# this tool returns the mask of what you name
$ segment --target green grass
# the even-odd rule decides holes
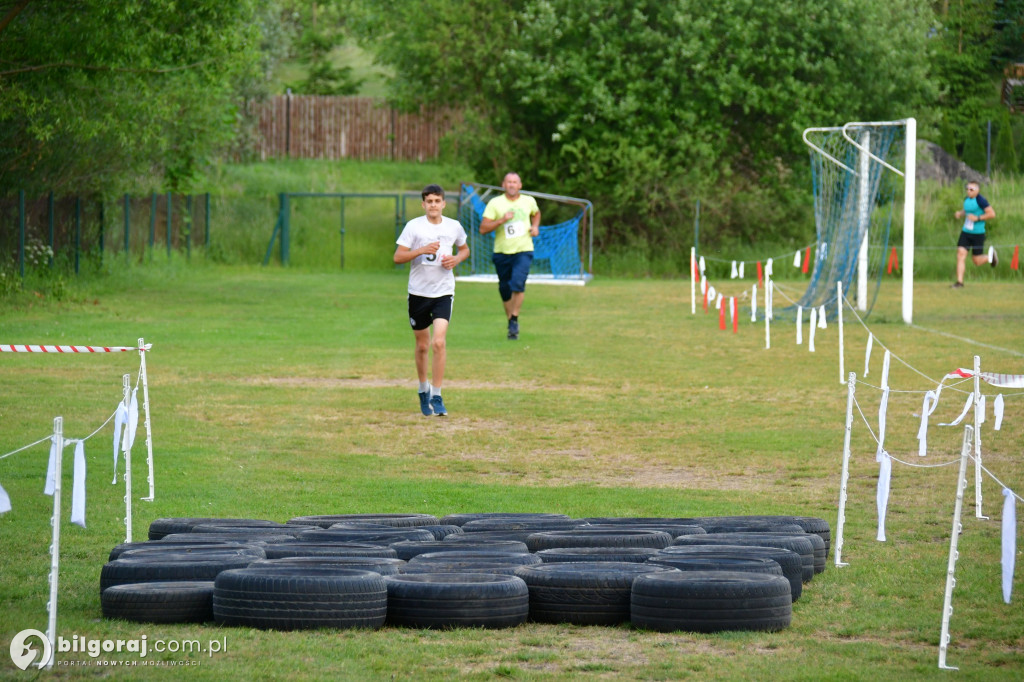
[[[671,516],[789,512],[835,520],[846,395],[838,380],[836,324],[818,333],[816,354],[794,344],[791,323],[775,324],[771,350],[764,350],[764,327],[743,319],[739,335],[720,331],[713,315],[690,315],[687,283],[599,278],[584,288],[532,286],[526,298],[521,342],[508,343],[494,286],[462,283],[448,344],[447,420],[419,417],[405,302],[405,271],[347,272],[205,265],[196,258],[73,283],[64,303],[31,292],[0,301],[3,343],[133,344],[141,336],[154,345],[147,358],[156,472],[156,501],[134,503],[133,534],[140,539],[154,517],[241,516],[279,520],[315,513],[543,511],[582,516]],[[59,632],[64,637],[226,640],[227,649],[188,671],[197,679],[279,678],[406,679],[681,679],[935,679],[956,469],[894,467],[886,543],[875,542],[875,443],[860,420],[854,425],[844,558],[851,566],[817,575],[795,606],[792,627],[780,633],[658,634],[618,628],[527,625],[512,630],[431,632],[390,628],[369,632],[267,632],[242,628],[140,625],[102,619],[97,582],[109,549],[124,539],[122,488],[112,486],[110,426],[88,442],[88,529],[62,528]],[[935,378],[981,354],[985,370],[1023,373],[1019,283],[989,283],[960,291],[954,306],[944,283],[917,286],[915,323],[1014,352],[996,351],[901,324],[897,286],[885,287],[869,323],[878,340],[919,371]],[[121,396],[121,375],[138,371],[138,356],[3,355],[0,371],[0,454],[47,435],[58,414],[69,437],[85,436],[109,417]],[[1024,644],[1019,570],[1012,605],[999,597],[999,487],[984,479],[986,522],[973,519],[973,485],[968,485],[948,661],[968,680],[1020,679]],[[0,517],[0,604],[5,609],[0,650],[24,627],[45,630],[50,499],[42,494],[47,448],[40,446],[0,461],[0,479],[15,509]],[[894,361],[886,447],[895,457],[916,463],[917,412],[928,381]],[[1024,491],[1020,454],[1024,431],[1019,397],[1008,393],[1003,431],[984,431],[985,466],[1010,488]],[[930,463],[956,460],[961,431],[932,426]],[[866,333],[846,319],[846,369],[862,373]],[[856,397],[877,431],[878,392],[860,384]],[[948,421],[959,412],[963,395],[949,392],[931,422]],[[136,493],[145,489],[145,447],[133,451]],[[64,519],[70,505],[70,449],[65,456]],[[882,353],[877,343],[867,383],[877,385]],[[64,678],[93,676],[96,668],[63,669]],[[148,677],[149,670],[120,670],[129,678]]]

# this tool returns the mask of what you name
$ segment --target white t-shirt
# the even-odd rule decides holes
[[[467,235],[461,224],[456,220],[442,216],[440,224],[431,224],[426,216],[420,216],[408,222],[396,242],[399,245],[415,250],[430,243],[440,241],[440,249],[434,254],[425,254],[417,257],[410,262],[410,273],[408,287],[408,293],[422,297],[433,298],[454,294],[455,286],[454,272],[443,267],[440,261],[444,255],[452,255],[454,247],[461,247],[467,243]]]

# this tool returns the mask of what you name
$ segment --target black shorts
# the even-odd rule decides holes
[[[962,230],[958,242],[958,246],[972,251],[973,255],[982,255],[984,251],[985,233],[969,233]]]
[[[450,321],[452,315],[453,301],[453,294],[436,298],[421,297],[413,294],[408,294],[408,307],[409,321],[413,330],[423,330],[429,328],[435,319],[442,319]]]

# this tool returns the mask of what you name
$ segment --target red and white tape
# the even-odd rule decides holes
[[[0,344],[0,352],[13,353],[103,353],[139,351],[140,347],[119,347],[44,345],[22,345]],[[140,350],[149,350],[148,344]]]

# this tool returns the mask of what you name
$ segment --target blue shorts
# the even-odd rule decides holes
[[[492,258],[499,281],[499,292],[503,301],[510,300],[513,292],[521,292],[525,291],[526,282],[533,259],[533,251],[528,251],[512,254],[494,253]]]

